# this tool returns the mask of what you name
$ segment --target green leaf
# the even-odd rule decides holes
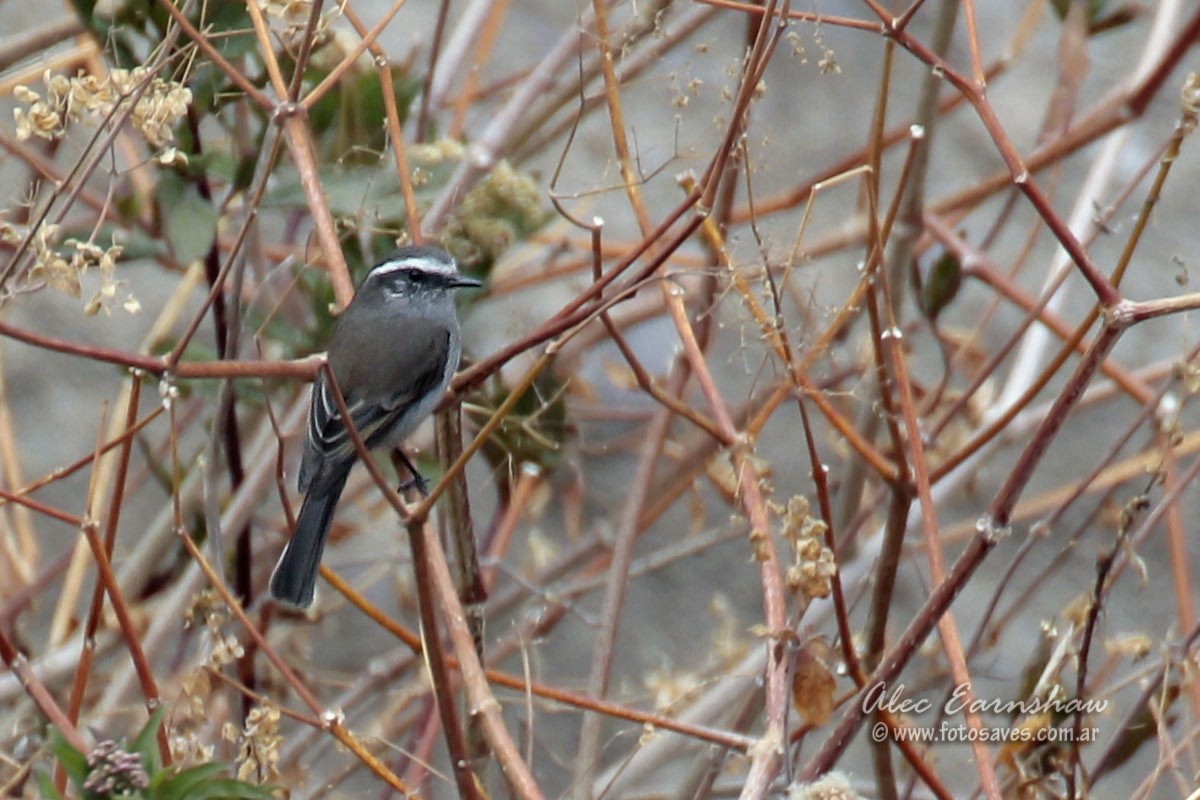
[[[158,188],[159,212],[168,243],[174,256],[184,265],[205,257],[215,240],[218,216],[213,204],[201,197],[197,188],[174,173],[166,172],[161,177]]]
[[[74,8],[76,13],[84,24],[90,29],[94,29],[94,11],[96,4],[96,0],[70,0],[70,5]]]
[[[143,764],[148,774],[154,774],[161,770],[161,754],[158,747],[157,734],[167,710],[166,705],[159,705],[150,716],[148,720],[130,745],[130,752],[135,752],[143,756]]]
[[[354,216],[369,210],[373,218],[392,219],[404,216],[403,197],[396,185],[394,167],[391,171],[374,166],[343,166],[327,164],[319,168],[320,181],[331,211],[338,216]],[[308,203],[298,176],[294,174],[280,177],[273,189],[266,194],[261,205],[264,208],[308,208]]]
[[[202,117],[209,118],[216,112],[227,106],[235,104],[242,98],[241,90],[234,85],[220,69],[209,63],[200,62],[191,74],[188,83],[193,95],[193,106]],[[261,120],[266,120],[266,113],[251,103],[250,110],[252,115]],[[251,74],[250,79],[256,85],[260,85],[262,81]]]
[[[80,786],[85,782],[89,772],[86,755],[82,753],[66,740],[57,729],[52,729],[50,733],[50,749],[70,779]]]
[[[954,253],[946,252],[934,263],[924,281],[919,297],[919,306],[927,318],[936,319],[940,314],[955,298],[962,284],[962,264]]]
[[[250,187],[256,174],[257,164],[257,156],[248,155],[238,160],[233,173],[232,179],[233,189],[240,191],[244,191]]]
[[[189,152],[187,170],[189,175],[196,177],[204,176],[215,182],[230,182],[234,179],[238,164],[233,155],[228,152],[216,150],[210,150],[200,155]]]
[[[251,18],[244,2],[223,1],[219,2],[200,3],[199,7],[204,15],[203,21],[198,27],[205,31],[206,36],[215,46],[220,53],[228,59],[235,59],[245,55],[258,52],[258,46]]]
[[[36,778],[39,789],[39,796],[45,800],[47,797],[50,800],[63,800],[63,795],[59,793],[53,783],[53,779],[49,773],[39,770],[36,775]]]
[[[214,780],[198,787],[181,800],[270,800],[276,797],[274,788],[267,786],[259,786],[242,781],[227,778]]]
[[[167,770],[159,772],[152,781],[150,788],[158,788],[153,796],[158,800],[182,800],[192,795],[188,794],[204,783],[213,779],[224,770],[224,765],[217,763],[208,763],[177,772]]]
[[[359,163],[371,163],[378,160],[377,153],[385,151],[387,139],[386,114],[382,85],[376,70],[363,72],[351,71],[345,75],[313,105],[309,112],[309,121],[319,138],[322,155],[329,160],[339,159]],[[402,67],[392,69],[392,82],[401,125],[405,120],[407,111],[420,88],[420,82],[409,77]],[[316,87],[328,74],[327,70],[309,69],[306,73],[306,82]]]

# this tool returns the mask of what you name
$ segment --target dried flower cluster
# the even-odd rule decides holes
[[[343,61],[356,51],[361,40],[354,31],[330,27],[316,36],[310,62],[313,69],[327,71],[331,71],[340,66]],[[374,70],[376,65],[369,50],[364,50],[357,56],[348,75],[365,74]],[[329,26],[329,17],[340,11],[340,4],[334,4],[331,10],[324,15],[318,27],[323,28]]]
[[[99,743],[87,758],[89,773],[83,788],[87,791],[103,797],[119,798],[124,797],[140,797],[142,790],[148,787],[149,779],[139,754],[125,751],[115,741],[107,740]]]
[[[787,800],[857,800],[860,796],[853,787],[852,783],[846,774],[834,771],[826,774],[814,782],[805,784],[794,784],[788,788]]]
[[[686,670],[663,664],[657,668],[651,669],[643,676],[643,684],[653,699],[653,707],[661,713],[669,711],[682,701],[692,696],[703,684],[703,680],[697,672]]]
[[[267,17],[274,21],[279,21],[287,25],[303,25],[311,15],[312,0],[260,0],[258,4],[260,8]]]
[[[832,551],[825,544],[826,523],[811,515],[808,500],[798,495],[790,499],[784,512],[782,536],[792,545],[794,562],[786,571],[786,578],[791,591],[802,592],[810,597],[819,598],[827,597],[832,591],[832,578],[836,573],[837,569]]]
[[[197,595],[196,599],[185,615],[188,626],[203,625],[204,635],[208,638],[210,646],[205,666],[218,671],[244,656],[245,651],[235,635],[223,633],[223,627],[228,617],[225,608],[214,592],[206,591]],[[198,672],[204,672],[202,667]]]
[[[430,184],[439,168],[453,169],[466,156],[466,147],[461,141],[449,138],[442,138],[433,141],[415,144],[410,147],[409,156],[411,167],[411,180],[414,187],[419,188]]]
[[[466,149],[462,142],[448,138],[443,138],[428,142],[422,142],[411,145],[409,149],[410,163],[431,166],[449,162],[457,162],[462,160]]]
[[[1109,654],[1130,658],[1135,661],[1139,661],[1145,658],[1153,652],[1158,643],[1154,638],[1139,632],[1116,635],[1105,641],[1105,649]]]
[[[214,689],[213,680],[208,671],[199,667],[186,674],[181,681],[180,692],[173,710],[170,741],[170,750],[175,759],[183,763],[200,764],[209,763],[214,759],[216,751],[207,736],[206,727],[210,721]]]
[[[89,269],[99,269],[101,284],[85,304],[85,313],[91,316],[102,310],[109,312],[116,299],[117,291],[125,282],[116,279],[116,265],[124,247],[115,243],[106,248],[89,241],[80,241],[69,237],[59,248],[58,240],[62,230],[59,225],[46,223],[37,228],[31,240],[34,262],[26,277],[27,288],[46,286],[77,298],[82,296],[82,278]],[[13,244],[20,242],[22,237],[16,228],[6,223],[0,223],[0,240]],[[132,294],[128,294],[123,304],[124,309],[131,314],[140,312],[140,303]]]
[[[89,120],[98,123],[108,118],[118,106],[137,97],[127,111],[129,121],[155,149],[164,148],[174,140],[174,124],[186,114],[192,99],[191,91],[181,83],[152,75],[146,67],[137,67],[131,70],[115,69],[102,78],[81,72],[72,78],[47,72],[43,78],[46,88],[45,97],[25,86],[17,86],[14,90],[14,97],[28,107],[14,110],[17,137],[22,140],[35,136],[56,141],[65,134],[68,123]]]
[[[488,177],[469,192],[463,199],[447,227],[445,241],[446,247],[460,262],[468,264],[494,260],[519,238],[539,228],[547,218],[537,182],[529,175],[516,170],[505,160],[497,164]]]
[[[259,0],[258,5],[266,17],[273,31],[279,36],[285,47],[292,48],[298,47],[308,35],[309,23],[312,12],[312,0]],[[331,21],[341,14],[341,6],[335,2],[329,10],[321,13],[314,27],[312,45],[315,54],[336,38],[344,45],[347,40],[343,37],[335,37],[330,30]]]
[[[1180,361],[1175,365],[1176,375],[1183,383],[1188,394],[1193,395],[1200,393],[1200,362],[1192,361]]]
[[[210,655],[210,663],[214,668],[219,669],[238,660],[244,656],[245,652],[243,647],[233,634],[221,636],[215,636],[213,649]]]
[[[279,710],[272,706],[262,706],[252,709],[246,718],[243,729],[239,732],[231,723],[224,727],[224,736],[228,741],[237,742],[239,750],[236,759],[238,780],[262,784],[278,774],[279,749],[283,738],[278,734],[280,715]]]
[[[188,628],[198,627],[203,625],[215,634],[227,620],[228,614],[226,606],[218,593],[212,589],[206,589],[197,593],[184,615],[185,622]]]
[[[211,762],[215,756],[215,749],[205,738],[204,728],[211,722],[214,688],[210,670],[218,670],[240,657],[244,651],[237,639],[222,632],[229,613],[220,597],[213,589],[198,592],[184,615],[186,626],[190,629],[199,629],[201,638],[209,643],[209,647],[203,649],[200,663],[183,677],[179,696],[172,714],[171,752],[180,761],[199,764]]]
[[[822,637],[814,637],[797,648],[792,674],[792,702],[806,725],[816,727],[825,725],[831,717],[836,706],[837,681],[834,672],[829,665],[835,658],[831,647]]]

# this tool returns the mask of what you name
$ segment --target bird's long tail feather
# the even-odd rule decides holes
[[[312,604],[320,564],[331,520],[349,473],[348,469],[326,486],[312,487],[303,502],[293,535],[283,551],[270,580],[270,593],[276,600],[305,610]]]

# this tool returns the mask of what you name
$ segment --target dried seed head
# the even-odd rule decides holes
[[[832,578],[838,572],[833,553],[825,544],[826,524],[821,520],[811,515],[808,501],[804,496],[796,495],[789,500],[783,515],[783,524],[781,536],[792,545],[793,563],[786,571],[785,576],[790,589],[813,598],[827,597],[832,592]]]
[[[238,740],[239,751],[235,761],[237,767],[236,776],[239,780],[261,784],[278,775],[279,752],[282,741],[279,731],[280,711],[272,706],[260,706],[250,710]]]

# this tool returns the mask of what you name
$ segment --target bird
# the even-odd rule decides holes
[[[482,281],[460,274],[453,256],[436,247],[409,246],[395,250],[372,268],[337,321],[327,347],[328,370],[322,368],[313,383],[304,452],[298,474],[298,490],[306,494],[293,532],[270,578],[270,594],[277,602],[304,610],[311,606],[329,526],[357,453],[327,376],[331,372],[355,427],[366,448],[396,447],[435,410],[460,363],[461,351],[460,329],[454,299],[456,289],[481,286]],[[415,484],[424,490],[424,479],[409,465]]]

